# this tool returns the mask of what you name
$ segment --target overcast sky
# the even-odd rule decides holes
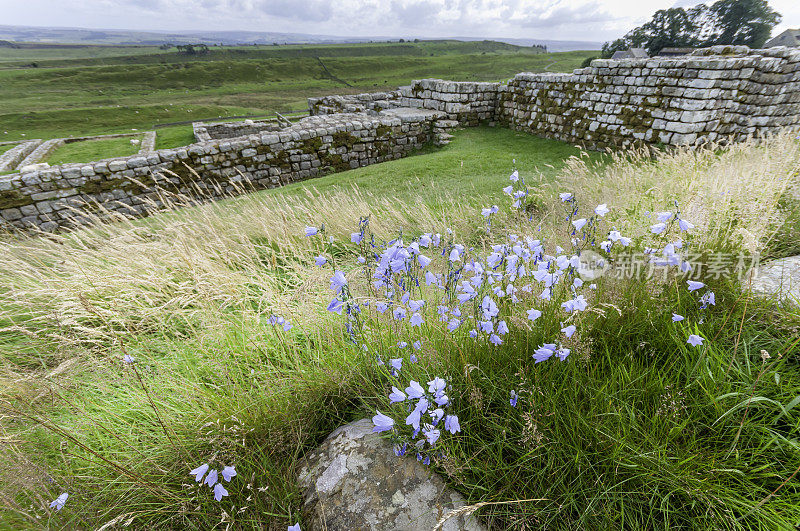
[[[691,0],[558,0],[0,0],[0,24],[146,30],[246,30],[270,32],[309,33],[348,36],[444,37],[449,36],[491,37],[603,41],[615,38],[649,19],[656,10],[678,5],[685,6],[701,3]],[[770,5],[784,16],[775,34],[789,27],[800,28],[800,0],[771,0]]]

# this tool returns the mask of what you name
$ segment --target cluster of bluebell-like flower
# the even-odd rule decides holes
[[[677,233],[682,234],[690,231],[695,228],[692,223],[681,217],[677,202],[675,206],[676,212],[666,211],[653,213],[657,222],[650,226],[650,233],[659,237],[655,247],[645,247],[644,251],[646,255],[650,255],[650,260],[653,265],[664,269],[675,268],[685,274],[692,270],[692,264],[682,258],[681,252],[688,245],[682,238],[673,234],[677,225]],[[716,297],[713,291],[706,289],[702,296],[698,299],[700,309],[704,310],[711,306],[716,305]],[[689,293],[698,292],[707,286],[701,281],[686,280]],[[697,334],[690,334],[687,339],[687,343],[695,347],[702,345],[704,338]],[[685,320],[683,316],[673,313],[672,318],[673,322],[681,322]]]
[[[267,321],[267,323],[275,327],[281,327],[286,333],[292,328],[292,324],[283,317],[272,314]]]
[[[556,358],[564,362],[571,352],[565,345],[576,334],[596,288],[595,278],[584,269],[581,258],[588,250],[609,261],[634,242],[615,228],[602,228],[610,209],[607,204],[597,205],[587,217],[581,217],[577,198],[570,191],[559,194],[564,211],[568,250],[556,245],[549,250],[544,241],[529,235],[505,234],[500,242],[489,246],[485,254],[456,242],[454,232],[428,233],[408,239],[402,235],[382,243],[369,231],[369,218],[361,218],[358,231],[351,234],[351,242],[359,247],[356,267],[368,280],[366,294],[353,293],[345,268],[336,268],[324,254],[314,258],[317,266],[331,265],[330,288],[334,295],[327,310],[346,316],[346,330],[351,341],[369,353],[367,335],[381,326],[402,338],[397,344],[401,355],[389,359],[390,378],[399,378],[405,360],[415,364],[421,343],[418,339],[437,327],[453,335],[500,347],[514,322],[519,327],[520,319],[511,319],[520,303],[528,307],[523,311],[531,323],[546,313],[561,322],[560,335],[532,350],[535,364]],[[405,441],[392,416],[377,412],[373,420],[377,432],[392,431],[398,439],[397,454],[405,454],[410,443],[421,461],[429,462],[441,434],[440,423],[453,435],[461,430],[457,416],[444,412],[449,403],[441,377],[428,381],[428,391],[413,379],[403,391],[393,385],[389,403],[407,403],[405,423],[413,432]],[[651,240],[645,252],[654,268],[677,268],[684,274],[692,269],[682,255],[688,243],[683,238],[694,225],[681,217],[676,203],[674,211],[654,213],[657,222],[650,227]],[[522,177],[515,170],[503,192],[510,197],[512,209],[532,221],[531,194]],[[500,210],[496,204],[482,209],[486,233],[492,234],[492,219]],[[703,309],[715,303],[714,292],[708,291],[698,301]],[[306,227],[306,236],[321,235],[325,228]],[[691,333],[687,343],[697,346],[703,343],[700,336]],[[517,408],[518,393],[511,391],[509,404]],[[690,292],[704,287],[701,282],[689,281]],[[376,363],[385,365],[379,354],[375,356]],[[675,313],[674,322],[684,320]],[[415,350],[403,351],[411,343]]]
[[[209,486],[213,491],[214,497],[216,501],[221,501],[223,497],[228,496],[228,492],[219,479],[220,475],[225,482],[230,482],[237,474],[234,466],[226,466],[218,472],[216,469],[210,469],[209,463],[205,463],[189,472],[194,476],[197,483],[203,483]]]
[[[403,392],[394,385],[389,396],[390,404],[406,403],[408,414],[404,423],[413,430],[409,438],[395,429],[395,420],[377,410],[373,420],[375,432],[393,431],[396,439],[395,450],[396,455],[401,456],[406,455],[410,444],[418,460],[427,465],[437,451],[437,445],[443,433],[439,425],[441,421],[444,431],[454,435],[461,431],[458,417],[447,413],[446,410],[450,404],[450,399],[447,394],[447,383],[441,378],[437,377],[427,383],[427,391],[419,382],[411,380]]]

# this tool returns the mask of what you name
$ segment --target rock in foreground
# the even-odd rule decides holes
[[[412,457],[397,458],[390,443],[372,432],[373,424],[368,418],[338,428],[316,449],[307,455],[300,465],[298,475],[304,498],[304,529],[336,531],[432,530],[442,515],[466,504],[461,495],[446,486],[441,478]],[[442,528],[446,531],[477,531],[486,529],[472,516],[451,517]]]
[[[780,299],[791,301],[795,303],[800,303],[800,256],[795,256],[772,261],[762,266],[753,280],[753,291],[768,296],[775,296]]]

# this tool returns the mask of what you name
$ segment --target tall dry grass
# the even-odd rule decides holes
[[[322,196],[311,188],[304,196],[254,195],[175,210],[191,202],[188,198],[162,196],[168,212],[142,221],[118,217],[113,223],[96,218],[94,226],[75,232],[31,238],[8,238],[0,242],[0,322],[5,331],[51,340],[61,345],[105,345],[119,333],[133,334],[153,330],[202,334],[234,310],[244,315],[256,326],[273,313],[290,313],[299,325],[313,326],[319,317],[325,275],[314,265],[312,257],[324,251],[336,253],[358,227],[358,218],[369,215],[372,232],[389,239],[402,231],[467,227],[466,222],[442,213],[464,213],[464,207],[454,200],[437,214],[431,207],[409,200],[377,197],[354,188]],[[325,240],[305,238],[304,227],[325,225]]]
[[[652,157],[648,149],[610,154],[610,163],[589,163],[586,158],[571,158],[560,176],[560,181],[574,190],[585,200],[608,204],[613,210],[613,217],[625,233],[642,234],[647,232],[647,219],[642,213],[675,209],[676,200],[684,217],[695,224],[699,237],[695,240],[705,249],[717,249],[739,245],[751,252],[762,251],[782,223],[784,215],[778,207],[791,185],[797,183],[800,170],[800,143],[796,139],[796,133],[786,132],[764,140],[755,139],[726,146],[710,145],[700,149],[680,148]]]
[[[119,331],[131,333],[153,329],[201,333],[234,307],[257,323],[271,313],[289,311],[308,327],[317,321],[324,290],[323,274],[313,266],[312,257],[322,251],[319,241],[303,237],[304,226],[325,224],[326,234],[335,240],[328,250],[335,252],[357,226],[358,218],[369,215],[372,232],[388,239],[402,230],[416,232],[454,228],[462,239],[474,238],[474,213],[456,198],[444,198],[447,203],[437,210],[415,198],[378,197],[355,188],[322,195],[309,188],[305,195],[264,195],[258,194],[178,209],[196,202],[192,198],[165,194],[160,198],[166,213],[140,221],[117,215],[112,223],[98,218],[90,229],[36,238],[6,238],[0,241],[0,319],[4,329],[28,336],[43,336],[61,345],[106,343]],[[731,243],[753,252],[763,249],[782,222],[778,203],[800,171],[800,143],[788,132],[762,142],[751,141],[722,148],[715,146],[703,150],[677,149],[652,159],[647,151],[616,153],[605,163],[590,164],[586,158],[571,158],[559,179],[558,189],[574,191],[584,205],[606,202],[613,209],[609,219],[626,235],[646,234],[649,226],[645,212],[673,209],[676,200],[684,217],[697,225],[695,240],[704,248],[722,249]]]

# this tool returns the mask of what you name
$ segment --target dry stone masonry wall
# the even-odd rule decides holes
[[[375,113],[398,108],[411,108],[433,110],[443,113],[449,120],[454,121],[463,126],[476,126],[482,122],[494,120],[497,108],[498,94],[504,87],[499,83],[456,82],[434,79],[415,80],[410,86],[402,87],[396,92],[324,97],[309,99],[309,112],[313,115],[334,114],[340,112],[362,112]]]
[[[380,106],[412,107],[437,110],[463,125],[475,125],[482,122],[497,123],[542,136],[579,143],[588,148],[599,148],[637,144],[661,144],[673,146],[709,141],[739,140],[749,135],[769,134],[783,128],[800,126],[800,50],[783,48],[760,50],[731,46],[703,49],[682,57],[612,60],[596,60],[588,67],[566,74],[543,74],[519,73],[507,83],[455,82],[429,79],[414,81],[411,86],[401,88],[397,97],[394,93],[380,93]],[[368,112],[376,102],[368,95],[334,96],[309,101],[312,114],[334,113],[343,108],[356,108]]]
[[[209,199],[240,191],[239,181],[247,180],[256,188],[265,188],[400,157],[426,143],[446,144],[452,127],[497,124],[546,137],[577,143],[589,148],[655,144],[670,146],[742,139],[750,135],[770,134],[784,128],[800,129],[800,50],[783,48],[752,50],[745,47],[713,47],[682,57],[593,61],[590,66],[567,74],[518,74],[506,83],[457,82],[429,79],[416,81],[396,91],[309,99],[310,117],[285,128],[270,121],[194,125],[198,143],[178,149],[147,151],[133,157],[29,171],[0,177],[0,229],[36,227],[49,231],[87,221],[86,211],[116,210],[132,215],[145,215],[151,206],[158,206],[158,188],[187,193],[200,188]],[[0,157],[0,164],[23,160],[34,151],[47,149],[48,144],[37,141],[20,144]]]
[[[310,117],[280,131],[198,143],[183,148],[155,151],[147,154],[83,164],[72,164],[0,177],[0,228],[38,228],[48,231],[87,223],[89,212],[115,211],[129,215],[146,215],[151,209],[160,207],[160,190],[196,195],[198,188],[209,199],[237,193],[241,187],[268,188],[325,174],[399,158],[435,139],[436,122],[441,116],[431,110],[373,116],[362,114],[344,114]]]
[[[274,121],[260,121],[246,120],[242,122],[210,123],[197,122],[193,123],[193,131],[195,138],[198,142],[207,142],[216,139],[225,139],[277,131],[283,129]]]
[[[590,67],[577,70],[572,74],[519,74],[512,79],[500,97],[498,118],[513,128],[552,138],[581,143],[589,147],[626,146],[633,144],[657,143],[672,146],[708,141],[739,140],[747,136],[773,133],[783,128],[800,126],[800,50],[777,48],[766,50],[752,50],[730,47],[713,47],[684,57],[593,61]]]
[[[33,151],[43,143],[43,141],[38,139],[22,142],[11,148],[2,154],[0,154],[0,171],[8,171],[17,168],[21,162],[27,158]]]
[[[400,106],[397,101],[401,95],[401,90],[390,92],[366,93],[355,95],[337,95],[308,99],[309,110],[311,115],[332,114],[344,112],[366,112],[370,111],[379,112],[386,109],[396,108]]]

